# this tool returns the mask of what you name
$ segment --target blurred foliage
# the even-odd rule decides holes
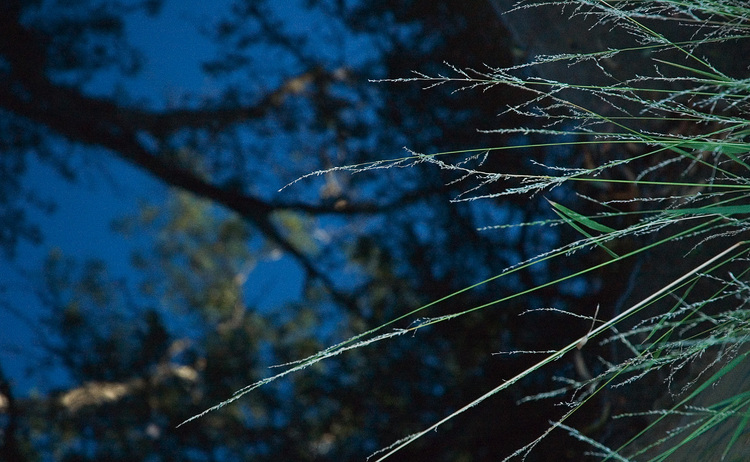
[[[584,289],[544,290],[512,303],[382,344],[352,351],[252,394],[179,430],[174,425],[272,373],[268,366],[296,360],[492,275],[549,247],[562,237],[525,228],[479,232],[482,226],[550,218],[546,206],[519,196],[480,204],[452,201],[465,189],[449,173],[424,165],[356,173],[336,172],[305,179],[276,194],[277,189],[314,170],[404,156],[403,145],[420,152],[512,144],[513,138],[474,131],[515,124],[513,117],[495,115],[521,95],[501,91],[470,95],[445,85],[429,92],[412,85],[374,84],[366,79],[407,76],[412,71],[440,73],[443,60],[461,68],[512,65],[509,35],[489,3],[482,1],[394,1],[382,0],[301,2],[237,1],[213,23],[202,25],[220,50],[203,68],[217,86],[210,94],[185,94],[176,102],[134,101],[120,85],[108,92],[90,90],[93,77],[115,74],[115,81],[137,78],[142,55],[128,43],[124,25],[136,13],[159,14],[160,1],[138,3],[83,1],[25,2],[10,0],[0,6],[0,213],[0,244],[10,253],[24,237],[40,243],[41,235],[23,215],[24,208],[45,205],[22,179],[29,162],[44,162],[72,181],[83,174],[107,176],[95,159],[106,154],[134,165],[171,187],[165,198],[145,198],[138,216],[124,217],[114,226],[122,236],[145,236],[148,243],[131,260],[135,281],[116,279],[101,261],[79,261],[53,250],[42,271],[40,297],[48,313],[39,341],[51,364],[62,367],[69,377],[70,387],[29,397],[5,389],[0,445],[10,460],[358,460],[462,406],[524,367],[528,358],[491,356],[493,352],[547,347],[570,342],[588,328],[567,318],[548,326],[536,316],[516,316],[528,308],[588,309],[603,299],[615,300],[626,281],[614,272],[606,282],[584,281]],[[515,392],[472,411],[403,453],[404,460],[498,460],[546,428],[545,407],[534,402],[515,408],[515,399],[547,388],[543,376]],[[251,273],[282,254],[305,273],[301,299],[260,310],[264,288],[245,284]],[[543,271],[522,271],[506,285],[488,284],[428,313],[432,316],[484,304],[587,264],[577,261],[543,265]],[[547,156],[543,150],[526,150],[523,156],[488,155],[483,166],[489,171],[508,171]],[[529,460],[557,447],[555,460],[581,460],[574,443],[550,437]],[[567,363],[548,373],[574,374]]]

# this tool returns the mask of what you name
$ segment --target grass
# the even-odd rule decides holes
[[[570,226],[581,238],[520,263],[491,278],[409,312],[346,341],[292,364],[275,376],[239,390],[234,396],[192,419],[230,403],[266,383],[336,355],[479,311],[627,260],[658,258],[668,245],[674,261],[695,261],[610,319],[589,318],[593,325],[587,334],[545,356],[542,360],[419,432],[402,439],[373,455],[373,460],[383,460],[437,427],[562,357],[574,354],[594,342],[617,345],[618,358],[600,359],[596,375],[570,381],[561,390],[526,399],[542,399],[569,393],[566,412],[546,431],[507,458],[524,457],[551,431],[563,431],[591,445],[591,454],[603,460],[663,460],[702,443],[712,430],[730,428],[713,454],[720,459],[738,458],[750,427],[750,391],[742,381],[725,396],[713,394],[719,384],[748,364],[750,329],[750,278],[748,274],[750,198],[750,120],[748,116],[750,73],[735,76],[707,58],[717,46],[742,44],[750,38],[750,7],[743,1],[713,0],[611,1],[563,1],[573,23],[579,18],[593,18],[596,26],[626,31],[631,42],[607,44],[607,49],[589,53],[539,56],[511,68],[460,69],[447,64],[447,75],[428,76],[420,73],[394,82],[423,84],[427,88],[448,84],[457,86],[457,91],[485,91],[510,86],[528,95],[524,103],[505,109],[505,113],[528,119],[530,125],[491,131],[535,142],[430,154],[411,152],[403,158],[331,169],[353,172],[429,163],[455,175],[455,184],[466,186],[456,202],[494,199],[512,195],[551,195],[556,188],[580,189],[581,184],[602,192],[598,197],[579,193],[576,202],[594,213],[577,212],[575,205],[549,200],[549,208],[559,218],[512,225],[500,223],[484,229],[487,233],[513,226]],[[647,412],[621,413],[611,419],[646,418],[651,421],[642,431],[613,448],[567,424],[568,418],[599,392],[637,386],[651,375],[665,380],[663,408]],[[600,263],[497,300],[439,317],[423,316],[431,307],[459,294],[533,266],[588,251],[602,253]],[[570,165],[534,165],[531,172],[490,172],[481,168],[489,155],[531,148],[568,148]],[[575,162],[584,152],[620,145],[625,156],[603,156],[597,163]],[[579,81],[560,81],[542,71],[551,64],[564,64]],[[419,321],[404,329],[384,330],[419,315]],[[638,193],[622,197],[611,194],[616,185]],[[485,192],[488,185],[502,182],[510,185],[500,191]],[[639,244],[624,251],[616,243],[628,239]],[[653,281],[635,280],[635,286],[643,293]],[[617,66],[641,59],[647,66]],[[521,2],[519,9],[547,6]]]

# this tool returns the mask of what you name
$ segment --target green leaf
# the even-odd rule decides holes
[[[723,206],[712,206],[697,208],[667,209],[662,211],[667,214],[675,216],[690,215],[722,215],[727,216],[739,214],[750,214],[750,204],[744,204],[746,205]]]
[[[697,150],[702,151],[714,152],[714,151],[731,156],[738,154],[742,154],[750,152],[750,146],[744,143],[739,143],[715,141],[689,141],[681,145]]]
[[[580,223],[590,229],[606,233],[614,232],[615,230],[604,225],[600,224],[593,220],[550,200],[547,201],[553,206],[555,213],[563,219],[566,223],[585,236],[590,239],[614,258],[619,260],[620,256],[611,250],[597,239],[576,223]]]
[[[750,414],[746,411],[743,417],[735,429],[731,438],[722,454],[721,460],[724,460],[733,446],[737,442],[744,432],[750,420]],[[743,403],[743,407],[749,403]]]
[[[601,224],[566,207],[550,200],[547,201],[558,211],[564,215],[563,218],[566,217],[579,223],[582,225],[594,230],[605,233],[615,232],[616,230]]]

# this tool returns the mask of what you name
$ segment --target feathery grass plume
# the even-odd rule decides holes
[[[574,0],[566,1],[520,1],[506,14],[510,23],[514,14],[532,14],[535,9],[562,7],[569,17],[571,31],[578,20],[619,40],[592,51],[538,55],[509,68],[461,69],[446,62],[446,73],[432,76],[416,71],[412,77],[387,80],[388,84],[454,85],[457,91],[486,91],[510,87],[528,96],[522,103],[498,111],[529,122],[528,126],[483,131],[530,141],[517,144],[426,154],[409,151],[405,157],[332,169],[356,172],[428,163],[443,170],[454,186],[462,187],[455,202],[489,200],[516,195],[552,197],[558,187],[576,194],[575,204],[549,199],[548,206],[559,218],[516,224],[497,223],[480,228],[488,233],[513,227],[569,226],[582,237],[521,262],[492,277],[426,305],[296,363],[278,375],[248,387],[214,408],[230,403],[260,385],[340,353],[483,310],[627,260],[636,262],[633,268],[657,264],[671,279],[647,277],[634,271],[622,300],[631,300],[617,309],[609,320],[593,317],[589,333],[552,351],[512,351],[507,353],[543,355],[533,366],[503,382],[432,425],[373,454],[372,459],[381,461],[448,421],[566,355],[574,356],[579,379],[561,379],[565,386],[520,401],[565,397],[562,415],[546,432],[508,456],[524,458],[549,433],[560,430],[591,445],[591,455],[606,460],[659,460],[704,446],[708,438],[722,458],[750,457],[744,443],[750,419],[750,392],[737,375],[748,367],[750,328],[750,276],[748,231],[750,227],[749,62],[743,60],[750,55],[750,4],[732,0]],[[424,316],[432,306],[488,283],[584,251],[600,252],[601,258],[584,269],[489,302],[437,317]],[[598,394],[634,389],[647,382],[663,384],[657,410],[627,410],[611,416],[609,407],[591,428],[574,428],[566,421]],[[564,148],[569,155],[555,158],[561,165],[530,161],[528,171],[498,172],[483,168],[489,157],[530,148],[549,150]],[[648,419],[647,426],[622,441],[597,439],[603,429],[630,418]],[[595,341],[615,352],[610,358],[586,359],[580,353]],[[387,334],[379,331],[419,315],[419,320]],[[739,384],[722,395],[716,392],[721,382]],[[582,203],[599,212],[583,213],[575,209]],[[730,63],[723,54],[728,48],[736,51]],[[668,260],[684,262],[681,268]]]

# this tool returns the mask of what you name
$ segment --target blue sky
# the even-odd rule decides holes
[[[0,328],[0,364],[14,384],[14,393],[23,394],[36,390],[43,392],[65,382],[65,377],[58,372],[40,368],[42,356],[36,337],[41,334],[31,326],[39,326],[44,310],[33,291],[40,281],[40,268],[50,249],[57,249],[81,262],[88,258],[104,259],[112,276],[134,278],[135,274],[129,266],[131,251],[149,244],[144,241],[133,241],[111,231],[112,220],[137,213],[139,199],[158,204],[166,199],[166,186],[110,155],[72,150],[73,165],[94,160],[100,164],[102,175],[82,174],[74,184],[64,180],[53,169],[31,157],[24,181],[27,187],[58,204],[52,215],[30,209],[28,218],[42,229],[44,237],[43,245],[20,244],[15,262],[0,259],[0,296],[7,300],[15,313],[4,312]],[[130,96],[140,101],[144,99],[157,109],[162,102],[177,102],[187,95],[212,94],[213,82],[201,72],[200,63],[215,53],[216,47],[197,31],[216,20],[216,15],[226,13],[229,2],[225,0],[207,3],[195,0],[166,1],[160,13],[153,18],[144,14],[132,15],[127,22],[127,38],[146,58],[142,71],[134,78],[122,78],[110,73],[91,81],[86,91],[99,95],[111,95],[117,86],[125,88]],[[248,298],[262,308],[298,298],[301,292],[302,272],[293,259],[284,258],[260,262],[248,279]]]

